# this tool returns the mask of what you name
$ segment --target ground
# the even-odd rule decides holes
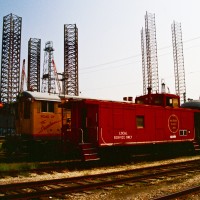
[[[90,192],[70,194],[71,195],[66,195],[65,199],[74,200],[98,200],[100,199],[105,200],[109,199],[110,200],[141,200],[145,199],[146,200],[155,198],[174,191],[181,190],[185,188],[200,185],[200,173],[196,172],[196,174],[182,174],[172,178],[171,177],[167,178],[158,180],[153,179],[147,183],[148,182],[142,182],[136,186],[135,184],[131,185],[119,185],[115,187],[100,189]],[[181,161],[200,159],[200,156],[193,157],[185,157],[174,159],[167,160],[163,161],[149,162],[137,163],[138,164],[133,163],[124,165],[120,165],[111,167],[102,167],[98,168],[79,171],[72,171],[66,170],[61,173],[55,172],[50,174],[46,174],[40,175],[34,173],[24,176],[21,175],[16,177],[12,177],[8,176],[0,179],[0,185],[5,184],[11,183],[32,181],[54,179],[64,177],[62,178],[71,177],[85,175],[102,173],[130,169],[135,169],[144,167],[161,165],[170,163],[183,162]],[[196,195],[188,198],[194,200],[200,199],[200,195]],[[51,199],[58,199],[53,197],[48,197]]]

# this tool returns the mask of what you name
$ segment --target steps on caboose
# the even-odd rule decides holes
[[[82,158],[85,161],[91,161],[98,160],[100,159],[98,155],[97,148],[94,147],[92,143],[80,143],[79,145],[81,150]]]
[[[197,141],[193,141],[193,143],[194,149],[196,153],[200,153],[200,143]]]

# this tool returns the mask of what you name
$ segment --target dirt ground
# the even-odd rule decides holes
[[[146,200],[155,198],[171,192],[198,185],[200,185],[200,173],[196,172],[196,175],[186,174],[178,175],[175,177],[170,177],[158,180],[154,179],[148,182],[141,182],[135,185],[135,184],[118,185],[115,187],[109,187],[102,189],[98,189],[91,192],[76,193],[68,195],[65,195],[64,199],[75,200],[121,200]],[[49,174],[44,174],[40,175],[32,173],[25,176],[19,175],[21,176],[14,177],[8,176],[0,179],[0,185],[5,184],[21,182],[35,181],[52,179],[61,178],[81,176],[108,172],[132,169],[136,169],[140,168],[168,164],[170,163],[183,162],[181,161],[200,159],[200,156],[196,156],[192,157],[185,157],[174,159],[167,160],[163,161],[150,162],[146,162],[134,164],[135,163],[129,164],[110,167],[103,167],[92,169],[85,170],[81,171],[70,171],[66,170],[61,173],[56,172]],[[188,197],[187,199],[195,200],[200,199],[200,194],[199,194]],[[49,197],[49,199],[58,199],[60,198],[54,197]]]
[[[152,181],[148,183],[142,183],[136,186],[134,185],[130,186],[126,185],[121,185],[117,186],[114,188],[106,188],[102,190],[97,190],[89,193],[85,193],[66,195],[66,199],[73,200],[71,199],[78,200],[101,200],[148,200],[153,199],[157,197],[160,197],[169,193],[184,189],[190,187],[195,186],[200,184],[200,174],[193,176],[188,175],[186,174],[185,176],[174,178],[170,178],[167,180]],[[186,198],[185,199],[195,200],[199,200],[200,198],[200,194],[195,194],[197,195],[193,195]]]

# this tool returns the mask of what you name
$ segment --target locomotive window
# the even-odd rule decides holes
[[[48,102],[48,112],[54,112],[54,102]]]
[[[19,119],[19,103],[16,103],[15,106],[15,115],[16,119]]]
[[[144,116],[136,116],[136,124],[137,128],[144,128]]]
[[[24,104],[24,119],[29,119],[30,117],[30,104],[31,106],[30,101],[25,101]]]
[[[41,104],[42,104],[42,108],[40,109],[42,109],[41,112],[54,112],[54,102],[42,101]]]
[[[41,104],[42,104],[42,108],[41,112],[47,112],[47,102],[46,101],[42,101]]]
[[[37,112],[40,113],[41,111],[41,103],[39,102],[37,102]]]

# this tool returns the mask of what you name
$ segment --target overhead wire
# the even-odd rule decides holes
[[[85,67],[79,70],[90,70],[96,68],[97,68],[108,65],[115,63],[118,63],[123,61],[128,60],[135,58],[140,57],[143,55],[141,54],[142,53],[127,57],[126,57],[119,59],[114,60],[99,64],[87,67]],[[111,68],[118,68],[123,66],[132,64],[141,61],[134,61],[134,62],[122,64],[118,66],[110,66],[99,69],[97,69],[93,71],[82,72],[81,74],[96,72],[98,71],[107,69],[108,67]],[[120,87],[118,86],[133,84],[133,82],[129,83],[119,84],[111,86],[106,86],[98,88],[92,89],[87,89],[87,91],[90,90],[98,90],[108,88]],[[197,37],[193,38],[183,41],[183,43],[187,43],[192,41],[200,39],[200,37]],[[172,45],[167,45],[169,46],[165,46],[158,49],[158,51],[166,49],[172,48]],[[171,52],[169,53],[165,53],[161,55],[158,56],[164,56],[170,54]],[[185,49],[192,48],[193,47],[189,47]],[[190,74],[194,72],[189,72]]]
[[[140,54],[137,54],[132,56],[126,57],[119,59],[114,60],[99,64],[86,67],[80,68],[79,70],[81,71],[90,69],[99,68],[99,67],[115,63],[122,62],[122,61],[132,59],[137,57],[141,57],[142,56],[141,52]],[[183,41],[183,43],[187,43],[191,41],[200,39],[200,36],[198,37],[193,38]],[[167,46],[163,46],[165,47],[158,48],[158,52],[159,50],[168,49],[172,47],[172,46],[173,45],[169,45]],[[170,53],[166,53],[161,55],[159,56],[161,56],[169,54]],[[126,65],[130,64],[128,63],[129,64],[124,64]],[[96,70],[98,71],[101,69]],[[193,47],[188,47],[191,48]],[[140,61],[135,61],[138,62]],[[134,63],[136,62],[131,62]],[[102,68],[101,70],[103,70]],[[92,72],[94,72],[93,70]]]

